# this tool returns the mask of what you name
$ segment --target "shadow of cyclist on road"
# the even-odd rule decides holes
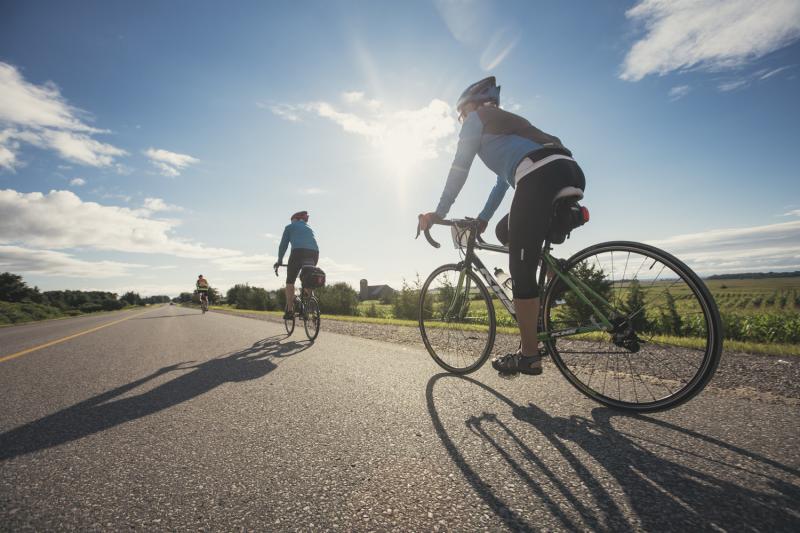
[[[0,461],[70,442],[155,413],[202,395],[225,383],[260,379],[278,366],[272,360],[296,355],[312,345],[308,342],[279,342],[286,336],[280,335],[258,341],[248,348],[194,365],[180,363],[164,367],[147,376],[133,382],[103,393],[57,412],[4,433],[0,435]],[[187,372],[140,394],[114,400],[130,392],[152,380],[177,371]]]
[[[685,530],[717,528],[723,530],[755,529],[782,530],[797,522],[797,515],[791,510],[800,507],[800,493],[796,485],[800,472],[792,468],[750,451],[652,417],[623,415],[607,408],[594,408],[591,417],[554,417],[533,405],[521,406],[490,387],[467,377],[439,374],[429,380],[426,393],[429,413],[437,433],[449,455],[476,492],[508,527],[515,530],[532,530],[544,527],[525,516],[517,495],[497,489],[493,478],[510,469],[525,485],[535,501],[543,503],[560,527],[572,530]],[[448,422],[442,420],[433,395],[435,382],[446,377],[481,388],[511,408],[511,417],[487,412]],[[485,461],[468,458],[446,427],[461,427],[465,423],[470,435],[478,436],[484,444],[481,449],[500,458],[501,462],[483,476],[479,473]],[[619,415],[641,422],[636,435],[616,430],[611,421]],[[532,443],[531,435],[521,436],[517,421],[529,424],[544,438]],[[736,482],[744,476],[760,478],[767,491]],[[664,438],[664,430],[671,431],[676,438]],[[441,412],[452,414],[451,406]]]

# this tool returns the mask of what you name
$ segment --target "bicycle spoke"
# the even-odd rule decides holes
[[[708,363],[709,358],[719,359],[719,349],[712,346],[711,329],[720,327],[709,318],[709,307],[714,305],[707,292],[702,295],[698,287],[703,285],[693,273],[669,256],[650,247],[633,243],[610,243],[605,247],[595,247],[576,257],[565,274],[581,282],[574,289],[560,282],[551,286],[556,295],[545,295],[544,323],[549,334],[562,333],[557,337],[551,337],[548,346],[555,361],[559,361],[565,376],[587,394],[603,403],[644,410],[681,402],[695,394],[700,386],[697,377],[717,365]],[[602,317],[596,316],[599,309],[614,326],[593,330]],[[593,293],[583,294],[583,287],[590,287]],[[571,329],[582,333],[568,334]]]
[[[490,321],[490,313],[491,300],[475,275],[470,271],[461,272],[452,265],[436,270],[424,284],[420,300],[426,302],[425,309],[429,309],[435,318],[421,317],[421,330],[426,347],[435,361],[449,371],[458,372],[467,372],[478,368],[489,355],[493,342],[495,325]]]

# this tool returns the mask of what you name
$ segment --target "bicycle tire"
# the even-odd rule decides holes
[[[441,266],[433,271],[426,280],[422,287],[418,306],[419,320],[419,327],[423,342],[429,354],[438,365],[450,373],[459,374],[468,374],[477,370],[484,364],[491,354],[496,335],[496,318],[493,304],[487,289],[475,272],[471,270],[466,274],[478,289],[483,301],[487,308],[488,330],[488,338],[480,355],[473,363],[466,366],[456,366],[449,364],[438,354],[429,337],[425,323],[424,303],[432,282],[442,273],[451,270],[458,273],[462,270],[457,264],[447,264]]]
[[[667,252],[652,246],[640,243],[625,241],[611,241],[591,246],[576,253],[566,261],[565,272],[575,267],[592,256],[615,251],[639,254],[659,261],[671,269],[689,287],[701,308],[707,327],[705,352],[696,372],[681,389],[662,398],[646,402],[632,402],[619,400],[599,392],[585,383],[572,371],[559,352],[556,343],[559,339],[550,339],[544,343],[553,361],[559,370],[570,383],[585,395],[601,404],[620,410],[638,412],[655,412],[674,408],[692,399],[703,390],[713,376],[720,361],[722,350],[722,329],[720,315],[715,301],[709,290],[699,277],[684,263]],[[566,290],[565,284],[558,277],[554,277],[547,285],[543,299],[542,312],[544,332],[551,333],[551,315],[559,297],[560,290]]]
[[[318,336],[320,329],[321,320],[318,300],[313,296],[307,300],[304,310],[304,329],[309,340],[313,342]],[[308,329],[310,325],[312,329]]]

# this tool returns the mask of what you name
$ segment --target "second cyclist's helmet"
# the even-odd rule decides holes
[[[456,108],[459,114],[463,114],[463,107],[468,103],[472,103],[481,104],[487,102],[491,102],[499,106],[499,94],[501,87],[496,85],[496,80],[494,76],[490,76],[475,83],[466,88],[457,101]]]
[[[306,222],[308,222],[309,217],[307,211],[299,211],[301,212],[294,213],[291,217],[291,221],[298,220],[302,220]]]

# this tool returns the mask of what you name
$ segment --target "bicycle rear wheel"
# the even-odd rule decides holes
[[[310,341],[314,341],[319,333],[321,320],[318,300],[312,296],[307,300],[304,311],[304,326],[307,336]]]
[[[284,325],[287,332],[287,336],[291,336],[295,328],[296,317],[296,313],[301,309],[301,303],[299,298],[295,297],[293,305],[293,313],[291,319],[284,319]]]
[[[597,312],[560,278],[556,277],[548,284],[543,304],[544,331],[553,336],[545,344],[559,370],[579,390],[600,403],[619,409],[647,412],[669,409],[687,401],[703,390],[716,370],[722,352],[722,327],[717,306],[706,286],[692,270],[673,256],[654,247],[638,243],[620,241],[599,244],[581,251],[568,260],[565,272],[589,286],[596,294],[580,291],[613,325],[603,331],[573,334],[574,328],[597,326],[601,321]]]
[[[491,353],[495,338],[496,330],[495,311],[488,291],[473,271],[460,268],[457,264],[443,265],[432,272],[421,288],[418,311],[419,315],[419,327],[424,344],[434,361],[447,371],[458,374],[466,374],[474,371],[482,366]]]

